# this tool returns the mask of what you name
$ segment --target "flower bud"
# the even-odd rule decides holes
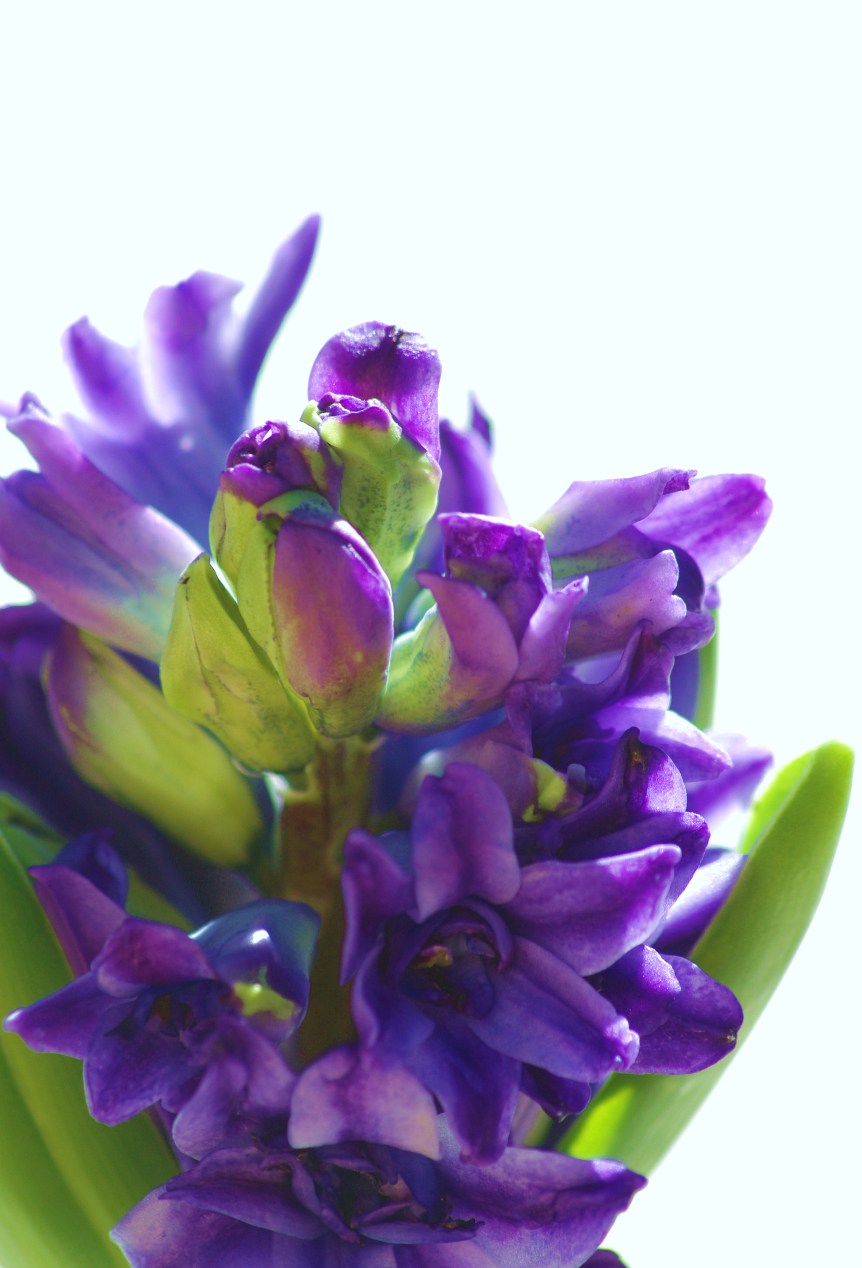
[[[92,636],[67,625],[46,664],[46,692],[55,728],[72,764],[83,779],[118,802],[144,814],[173,839],[210,862],[231,867],[245,862],[264,825],[248,784],[219,744],[169,705],[160,691],[120,656]]]
[[[353,397],[327,394],[306,415],[318,428],[321,437],[344,465],[339,505],[340,513],[359,531],[372,548],[394,586],[410,564],[422,532],[435,510],[440,479],[440,465],[424,450],[410,440],[385,406]]]
[[[302,489],[320,493],[337,506],[341,476],[340,468],[314,427],[301,420],[297,423],[272,422],[253,428],[240,436],[229,452],[210,519],[210,539],[213,555],[228,578],[235,583],[247,539],[256,522],[259,508],[283,493]]]
[[[314,725],[330,738],[341,738],[361,731],[374,719],[385,684],[393,635],[393,610],[390,584],[373,552],[352,526],[338,516],[323,497],[299,491],[286,494],[261,508],[259,523],[250,535],[237,579],[239,607],[252,635],[266,651],[284,682],[306,700]]]
[[[161,667],[161,683],[167,701],[179,712],[211,730],[242,763],[257,770],[287,771],[303,768],[314,752],[314,735],[303,703],[285,690],[268,659],[252,639],[234,600],[219,580],[205,553],[192,563],[181,578],[175,598],[173,618]]]

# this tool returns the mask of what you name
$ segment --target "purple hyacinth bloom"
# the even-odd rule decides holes
[[[120,1122],[153,1105],[174,1116],[173,1139],[183,1153],[197,1157],[221,1144],[243,1142],[255,1128],[287,1112],[294,1077],[277,1048],[299,1027],[308,1001],[308,976],[318,924],[317,914],[301,904],[264,899],[220,917],[190,936],[175,928],[130,917],[83,877],[57,875],[67,870],[59,866],[42,878],[55,902],[68,908],[75,928],[65,927],[82,951],[103,934],[105,938],[88,971],[50,997],[12,1013],[4,1024],[37,1051],[57,1052],[83,1059],[87,1102],[94,1117],[108,1124]]]
[[[508,687],[517,680],[551,682],[563,666],[571,617],[586,591],[581,579],[555,590],[552,585],[550,564],[542,535],[534,529],[489,517],[460,513],[437,517],[443,536],[445,576],[420,571],[416,577],[437,603],[409,630],[395,641],[389,681],[377,723],[384,729],[417,735],[450,728],[499,706]]]
[[[280,248],[246,315],[240,319],[232,312],[232,302],[241,284],[201,271],[175,286],[161,288],[153,294],[146,312],[144,338],[140,349],[129,350],[101,335],[84,319],[70,327],[64,347],[89,417],[68,416],[63,421],[89,459],[131,496],[152,506],[187,529],[198,542],[205,543],[212,499],[226,451],[244,429],[252,390],[270,345],[299,293],[312,259],[319,227],[318,217],[310,217]]]
[[[54,425],[33,397],[24,399],[21,412],[8,427],[23,442],[40,465],[40,472],[20,471],[0,482],[0,559],[7,571],[33,589],[39,598],[60,615],[125,650],[157,660],[167,635],[177,578],[197,551],[186,533],[150,507],[142,505],[91,464],[62,429]]]
[[[403,1150],[353,1142],[310,1150],[291,1150],[277,1144],[215,1152],[140,1202],[112,1232],[135,1268],[313,1268],[352,1264],[373,1268],[519,1268],[528,1261],[552,1268],[577,1268],[585,1262],[644,1180],[618,1163],[601,1160],[586,1162],[536,1150],[508,1149],[496,1164],[480,1168],[461,1164],[451,1146],[439,1163]]]
[[[483,1162],[498,1156],[506,1143],[519,1091],[534,1087],[533,1071],[569,1083],[568,1099],[583,1097],[580,1088],[630,1066],[637,1056],[638,1036],[584,979],[610,967],[646,939],[662,921],[683,851],[657,831],[637,847],[579,859],[547,859],[520,868],[513,847],[513,826],[508,802],[489,774],[476,767],[453,762],[441,778],[426,778],[416,804],[409,844],[399,832],[378,840],[359,830],[347,837],[343,878],[347,924],[342,975],[354,976],[353,1011],[361,1043],[385,1061],[405,1061],[442,1104],[466,1157]]]

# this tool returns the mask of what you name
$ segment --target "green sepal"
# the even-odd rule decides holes
[[[247,861],[265,834],[262,816],[249,785],[224,749],[206,732],[173,709],[160,690],[111,649],[91,635],[67,625],[46,662],[45,682],[55,728],[75,769],[84,780],[124,806],[146,815],[168,836],[211,863],[236,867]]]
[[[320,435],[344,467],[338,511],[368,542],[394,587],[411,563],[420,537],[436,508],[441,471],[438,463],[409,440],[395,421],[391,420],[386,428],[361,424],[351,417],[321,416],[313,407],[302,418],[318,428]]]
[[[750,1033],[793,957],[818,904],[827,877],[846,812],[854,760],[848,747],[832,741],[795,760],[781,771],[755,806],[741,844],[751,854],[733,890],[689,957],[714,978],[730,987],[740,1000],[746,1017],[736,1052]],[[723,1073],[733,1056],[706,1070],[690,1076],[614,1075],[557,1147],[579,1157],[615,1156],[636,1170],[649,1173],[672,1145]]]
[[[304,703],[284,689],[271,662],[252,638],[235,600],[221,583],[206,554],[202,554],[187,568],[177,588],[171,625],[161,664],[161,684],[166,699],[178,712],[209,729],[238,760],[254,770],[284,772],[302,769],[314,754],[315,738]]]
[[[4,1128],[0,1153],[0,1209],[6,1208],[0,1224],[0,1248],[6,1268],[43,1268],[121,1264],[125,1260],[108,1238],[109,1230],[131,1206],[176,1171],[176,1163],[163,1137],[146,1115],[114,1128],[94,1122],[86,1109],[80,1063],[67,1057],[31,1052],[17,1035],[4,1034],[0,1043],[0,1093]],[[65,961],[27,875],[7,840],[5,825],[0,825],[0,1011],[2,1015],[54,992],[71,979]]]
[[[244,498],[238,496],[227,488],[220,488],[215,498],[210,516],[209,533],[211,553],[231,583],[235,587],[249,536],[257,523],[258,507]]]

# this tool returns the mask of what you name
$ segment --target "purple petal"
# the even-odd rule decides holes
[[[309,993],[309,978],[320,921],[318,914],[303,903],[274,899],[262,899],[244,905],[217,918],[194,933],[193,941],[203,948],[208,964],[223,978],[233,983],[262,982],[298,1007],[291,1027],[298,1025],[304,1015]]]
[[[101,1026],[104,1019],[113,1017],[117,1009],[117,1002],[105,996],[98,986],[92,973],[87,973],[44,999],[10,1014],[3,1023],[4,1029],[17,1033],[35,1051],[56,1052],[83,1060],[86,1056],[93,1031]],[[119,1017],[125,1010],[120,1006]]]
[[[670,964],[653,947],[641,946],[631,951],[598,977],[596,984],[606,998],[627,1018],[634,1030],[638,1032],[643,1047],[644,1037],[666,1022],[673,1002],[681,992],[680,984]],[[637,1060],[631,1070],[639,1069]]]
[[[197,1159],[217,1148],[251,1143],[252,1134],[271,1119],[284,1119],[289,1108],[295,1077],[274,1045],[242,1019],[224,1015],[200,1055],[203,1062],[203,1077],[174,1120],[172,1134],[175,1145],[184,1154]]]
[[[134,352],[107,338],[94,328],[87,318],[83,318],[68,328],[63,338],[63,347],[79,392],[88,410],[108,429],[121,431],[130,438],[142,436],[152,424],[149,408],[144,397],[137,356]]]
[[[522,1268],[529,1263],[548,1268],[577,1268],[593,1253],[619,1213],[627,1208],[634,1193],[646,1183],[643,1177],[627,1170],[622,1164],[606,1160],[584,1161],[540,1150],[510,1148],[497,1163],[481,1167],[456,1166],[446,1160],[440,1167],[449,1191],[455,1196],[453,1215],[461,1218],[467,1211],[482,1222],[475,1241],[492,1255],[492,1262],[500,1268]]]
[[[642,1073],[678,1074],[694,1073],[719,1061],[733,1049],[743,1018],[742,1010],[731,990],[711,978],[689,960],[669,955],[667,961],[675,974],[681,989],[670,1003],[668,1019],[656,1029],[642,1036],[640,1050],[631,1071]]]
[[[423,783],[412,821],[413,863],[417,920],[421,920],[472,895],[484,898],[493,903],[506,902],[516,894],[520,883],[520,872],[513,846],[512,820],[507,800],[492,778],[478,767],[462,763],[451,763],[441,778],[429,777]]]
[[[663,468],[643,476],[602,481],[574,482],[562,496],[535,524],[545,535],[549,553],[553,557],[573,554],[604,542],[629,525],[643,520],[662,500],[687,488],[693,472],[670,468]]]
[[[638,527],[655,541],[681,547],[694,558],[708,586],[715,583],[749,552],[759,537],[769,517],[772,503],[765,493],[763,479],[750,475],[715,475],[694,480],[688,489],[662,502]]]
[[[140,919],[128,918],[108,940],[92,966],[100,987],[108,994],[120,997],[134,995],[144,986],[159,986],[193,980],[216,980],[216,975],[205,953],[193,939],[179,929]]]
[[[744,808],[748,806],[757,787],[773,760],[771,753],[764,748],[752,745],[741,736],[734,735],[712,734],[711,739],[719,744],[732,760],[732,766],[711,780],[700,783],[690,781],[688,791],[688,805],[690,809],[708,818],[714,830],[724,815],[737,808]]]
[[[657,845],[637,853],[580,863],[567,863],[550,860],[523,868],[520,891],[506,909],[513,931],[560,957],[577,972],[586,975],[605,968],[648,937],[658,923],[681,852],[673,845]]]
[[[578,579],[561,589],[545,595],[530,618],[520,643],[517,680],[552,681],[562,668],[567,652],[567,645],[575,609],[582,601],[587,593],[586,579]]]
[[[88,879],[65,866],[53,864],[33,867],[30,871],[38,897],[54,929],[55,933],[72,970],[78,974],[85,972],[99,953],[110,936],[126,918],[125,911],[93,885]]]
[[[417,579],[430,590],[438,606],[423,618],[416,630],[401,636],[394,644],[389,681],[377,722],[385,729],[408,734],[422,734],[445,729],[477,716],[496,705],[518,669],[518,649],[506,619],[494,602],[473,584],[422,572]]]
[[[237,381],[241,390],[246,396],[250,395],[267,353],[285,317],[296,301],[311,264],[320,228],[320,216],[314,215],[308,218],[276,252],[266,278],[259,289],[242,324],[240,340],[235,359]]]
[[[313,720],[323,733],[335,738],[359,732],[374,719],[385,684],[393,635],[392,589],[377,560],[358,533],[344,520],[321,521],[320,516],[296,512],[283,522],[276,540],[273,585],[273,599],[284,667],[292,688],[307,700]]]
[[[718,848],[709,848],[689,883],[671,909],[656,943],[660,950],[686,955],[711,922],[731,892],[747,860],[747,855]]]
[[[311,1240],[320,1237],[324,1231],[319,1219],[295,1199],[289,1181],[293,1157],[289,1152],[266,1154],[255,1148],[217,1150],[194,1167],[168,1182],[167,1196],[183,1204],[187,1203],[207,1211],[217,1212],[261,1229],[266,1229],[292,1239]]]
[[[566,1078],[591,1082],[607,1077],[612,1071],[628,1068],[637,1053],[637,1039],[621,1016],[587,983],[558,958],[526,939],[517,938],[514,963],[495,980],[495,1005],[485,1017],[471,1017],[464,1019],[489,1048]]]
[[[412,1067],[442,1105],[464,1161],[479,1165],[497,1160],[505,1149],[518,1100],[519,1086],[519,1062],[487,1046],[458,1019],[441,1018],[434,1032],[410,1059]]]
[[[576,659],[595,655],[623,647],[641,621],[649,621],[656,636],[678,624],[686,614],[685,602],[674,593],[678,577],[677,561],[671,551],[664,551],[650,559],[637,561],[591,575],[587,593],[572,621],[567,648],[568,657]]]
[[[433,1098],[405,1067],[384,1062],[374,1052],[343,1047],[332,1049],[302,1072],[294,1090],[288,1132],[289,1143],[297,1149],[360,1139],[404,1149],[432,1158],[441,1156]]]
[[[111,1235],[124,1252],[133,1268],[277,1268],[279,1261],[274,1258],[274,1234],[211,1211],[203,1210],[187,1201],[171,1201],[163,1186],[143,1199],[113,1229]],[[306,1268],[306,1261],[301,1258],[301,1242],[296,1255],[291,1262],[298,1268]],[[313,1261],[309,1268],[317,1268],[317,1261]],[[281,1260],[281,1268],[286,1268],[286,1261]]]
[[[314,362],[309,378],[309,397],[318,401],[327,393],[341,394],[365,400],[377,399],[387,406],[408,437],[438,461],[440,450],[437,395],[441,369],[438,355],[421,336],[376,322],[368,322],[335,335],[326,343]]]
[[[477,585],[493,598],[505,616],[516,639],[520,641],[537,606],[551,588],[550,564],[542,535],[534,529],[484,516],[464,514],[437,515],[443,533],[444,559],[449,575]]]
[[[82,455],[72,441],[46,418],[31,411],[8,425],[40,464],[41,474],[20,471],[0,484],[0,558],[8,571],[30,586],[51,607],[65,618],[126,649],[154,659],[160,654],[170,621],[176,580],[197,550],[186,533],[151,509],[136,502],[97,469]]]
[[[371,949],[385,920],[408,910],[412,900],[412,891],[409,879],[377,840],[363,829],[356,829],[346,838],[341,879],[344,900],[346,929],[342,952],[341,981],[347,981],[355,974],[361,961]]]

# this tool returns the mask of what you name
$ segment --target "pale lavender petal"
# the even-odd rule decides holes
[[[643,520],[662,500],[673,501],[669,496],[687,488],[693,472],[670,468],[663,468],[643,476],[619,479],[573,483],[557,502],[534,523],[544,533],[550,555],[554,557],[576,553],[604,542],[629,525]]]
[[[655,541],[682,547],[697,563],[708,586],[715,583],[749,552],[759,537],[769,517],[772,504],[765,492],[763,479],[750,475],[715,475],[694,480],[688,489],[661,502],[638,527]]]
[[[275,254],[268,273],[260,287],[242,324],[240,340],[235,359],[237,380],[240,388],[246,395],[250,395],[267,353],[285,317],[296,301],[311,264],[320,228],[320,216],[313,215],[307,218]]]
[[[405,1067],[388,1063],[369,1050],[341,1047],[332,1049],[302,1072],[294,1090],[288,1129],[289,1143],[296,1148],[306,1148],[360,1139],[407,1150],[432,1158],[440,1157],[436,1110],[432,1097]]]
[[[124,1252],[133,1268],[287,1268],[287,1261],[273,1258],[275,1237],[272,1232],[241,1223],[231,1217],[203,1209],[186,1201],[171,1201],[163,1186],[144,1198],[113,1229],[111,1235]],[[298,1268],[317,1268],[317,1260],[307,1265],[299,1253],[290,1262]]]

